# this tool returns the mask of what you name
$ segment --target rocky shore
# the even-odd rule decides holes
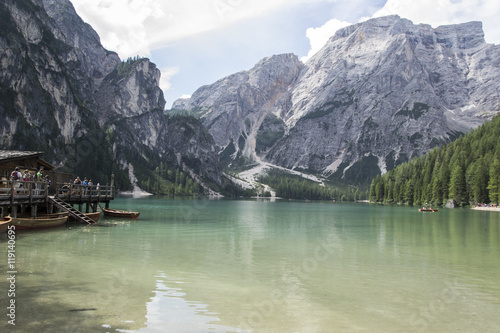
[[[495,211],[500,212],[500,207],[496,207],[482,206],[475,206],[471,208],[475,210],[491,211]]]

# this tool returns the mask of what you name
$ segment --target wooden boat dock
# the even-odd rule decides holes
[[[54,166],[42,159],[43,152],[28,151],[0,150],[0,197],[1,217],[9,215],[14,219],[21,215],[36,218],[39,211],[46,214],[54,213],[58,210],[66,212],[78,220],[88,223],[93,223],[92,219],[84,214],[84,204],[86,213],[96,213],[98,205],[103,204],[108,208],[110,201],[114,199],[114,176],[111,174],[111,185],[83,185],[71,183],[74,178],[72,174],[56,172]],[[52,183],[44,182],[26,181],[12,177],[12,170],[26,171],[34,174],[39,170],[43,170],[43,175],[49,177]]]
[[[110,201],[114,199],[114,185],[108,185],[101,186],[93,185],[80,185],[64,183],[56,184],[55,193],[52,195],[49,194],[49,184],[42,182],[22,181],[0,180],[0,206],[2,210],[1,216],[10,214],[12,218],[17,218],[17,213],[28,214],[36,218],[39,208],[44,208],[47,214],[55,213],[56,208],[67,212],[78,220],[88,223],[94,223],[91,219],[83,214],[85,209],[85,213],[96,212],[99,204],[103,204],[108,209]]]

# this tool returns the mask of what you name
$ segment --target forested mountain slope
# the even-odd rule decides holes
[[[426,204],[442,205],[452,198],[458,206],[480,203],[493,203],[498,204],[499,199],[500,173],[500,116],[496,116],[478,128],[454,141],[439,148],[435,148],[429,153],[403,164],[381,176],[374,177],[370,189],[370,201],[374,202],[395,203],[402,203],[419,205]]]

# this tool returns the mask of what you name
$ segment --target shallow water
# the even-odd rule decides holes
[[[158,332],[498,332],[500,324],[500,213],[442,209],[437,213],[419,213],[416,208],[321,202],[145,199],[116,199],[111,207],[142,212],[138,220],[102,218],[98,226],[87,227],[77,223],[54,229],[17,232],[15,297],[8,297],[7,236],[2,234],[0,243],[0,273],[6,277],[0,281],[0,308],[4,309],[0,331],[39,332],[108,332],[123,331]],[[15,302],[16,327],[8,324],[7,307],[13,298]]]

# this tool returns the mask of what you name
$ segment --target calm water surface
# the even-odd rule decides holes
[[[147,199],[116,199],[111,207],[141,211],[138,221],[102,218],[98,226],[88,227],[77,224],[50,230],[16,232],[16,326],[9,325],[6,309],[12,297],[8,297],[7,237],[0,237],[0,284],[1,332],[328,332],[500,332],[500,214],[461,209],[453,210],[442,209],[437,213],[419,213],[416,208],[318,202]]]

